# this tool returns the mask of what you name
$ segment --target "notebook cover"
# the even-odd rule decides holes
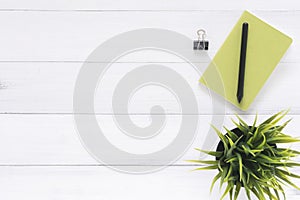
[[[247,110],[273,71],[280,61],[292,42],[291,38],[266,23],[247,11],[245,11],[242,15],[222,46],[219,50],[199,81],[215,92],[223,96],[227,100],[242,110]],[[241,43],[242,25],[245,21],[249,24],[246,63],[244,89],[244,95],[242,101],[239,103],[236,96],[237,92],[240,54]],[[216,81],[216,79],[221,79],[223,86],[220,88],[220,80]]]

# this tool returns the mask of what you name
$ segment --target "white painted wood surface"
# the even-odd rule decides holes
[[[153,174],[140,175],[136,176],[127,174],[118,173],[103,167],[96,167],[91,166],[87,167],[1,167],[0,173],[2,178],[0,184],[2,189],[1,193],[1,197],[9,199],[18,199],[28,195],[32,199],[71,199],[101,199],[160,199],[163,197],[173,197],[179,199],[197,199],[201,198],[215,200],[218,195],[216,191],[211,197],[207,188],[207,182],[202,180],[208,180],[212,178],[215,173],[209,172],[202,174],[190,171],[191,167],[186,166],[169,168],[163,171]],[[292,190],[290,193],[294,193]]]
[[[42,1],[30,0],[22,1],[12,0],[0,2],[0,23],[1,27],[0,52],[0,198],[11,199],[128,199],[217,199],[217,191],[209,197],[209,183],[214,173],[208,172],[189,172],[195,167],[183,160],[198,158],[198,153],[192,148],[200,147],[207,132],[212,115],[222,113],[212,113],[212,104],[208,92],[197,84],[199,76],[187,63],[173,56],[150,51],[146,51],[124,57],[112,66],[104,87],[97,91],[95,105],[98,120],[104,124],[105,133],[117,145],[125,149],[130,147],[131,141],[116,131],[111,104],[112,84],[133,67],[155,62],[173,68],[187,79],[193,90],[200,107],[193,113],[181,113],[177,102],[171,94],[157,88],[147,88],[135,96],[129,107],[129,113],[135,124],[142,126],[151,122],[149,112],[152,105],[161,104],[166,109],[168,121],[165,137],[154,139],[147,144],[149,149],[164,147],[176,134],[178,122],[182,115],[199,114],[200,123],[196,138],[184,155],[176,163],[157,173],[141,175],[133,175],[116,172],[96,162],[81,144],[73,120],[73,90],[78,72],[85,59],[97,46],[111,37],[127,31],[142,28],[164,28],[178,32],[194,39],[197,28],[206,28],[211,45],[209,54],[212,58],[243,11],[247,9],[292,37],[294,41],[291,47],[260,93],[248,112],[242,113],[250,123],[255,113],[262,114],[261,120],[282,109],[290,108],[293,119],[286,132],[299,137],[300,111],[300,95],[298,91],[300,55],[300,26],[298,22],[300,17],[300,2],[293,0],[280,1],[268,0],[263,1],[257,0],[250,1],[234,0],[222,1],[218,0],[204,1],[199,0],[147,1],[130,0],[122,1],[96,0],[78,1]],[[232,114],[239,111],[227,104],[224,125],[231,127],[230,118]],[[120,165],[125,164],[134,165],[159,163],[159,161],[144,162],[137,160],[120,160]],[[299,199],[299,191],[288,189],[287,200]],[[111,62],[108,60],[94,60],[98,62]],[[139,148],[132,148],[131,151],[139,151]],[[300,149],[298,144],[295,148]]]
[[[73,113],[73,93],[78,72],[82,64],[80,63],[52,63],[46,62],[39,63],[25,62],[0,63],[0,67],[2,71],[0,75],[0,97],[0,113]],[[300,93],[293,90],[292,88],[297,87],[300,72],[299,63],[280,63],[246,114],[255,114],[257,110],[262,114],[270,114],[283,109],[291,108],[291,113],[296,114],[300,113]],[[129,103],[129,114],[149,114],[151,106],[158,105],[162,105],[168,114],[181,114],[179,104],[172,93],[168,90],[157,87],[147,87],[142,89],[133,96],[131,103]],[[95,105],[95,112],[99,114],[113,114],[111,101],[114,90],[112,85],[117,83],[125,73],[139,66],[147,64],[148,63],[115,63],[110,68],[111,70],[106,73],[106,78],[96,92]],[[212,104],[210,94],[206,89],[198,84],[199,75],[188,63],[157,63],[174,69],[186,79],[193,90],[198,103],[199,109],[191,113],[183,113],[186,114],[212,114]],[[239,111],[229,104],[226,104],[226,114],[233,114]],[[123,113],[114,113],[117,114],[125,114]]]
[[[84,146],[81,145],[81,141],[76,129],[72,115],[58,114],[6,114],[0,116],[1,122],[0,131],[2,138],[0,141],[0,166],[13,165],[81,165],[94,165],[101,164],[94,160],[87,152]],[[170,115],[166,116],[168,121],[164,128],[166,130],[161,133],[162,137],[155,137],[146,141],[140,141],[126,136],[118,129],[111,115],[97,115],[97,120],[105,136],[110,139],[111,143],[123,150],[138,154],[156,151],[163,148],[171,142],[178,132],[178,121],[179,123],[182,115]],[[191,165],[184,160],[196,159],[200,156],[193,148],[201,148],[206,137],[210,125],[211,119],[211,115],[199,115],[199,127],[196,138],[183,156],[174,165]],[[286,117],[293,119],[286,128],[286,132],[296,137],[300,137],[297,125],[300,124],[300,116],[296,115],[291,115]],[[118,164],[127,165],[149,165],[154,164],[158,165],[162,162],[159,160],[120,160]],[[150,116],[146,115],[133,115],[131,117],[134,123],[140,126],[143,126],[150,123]],[[230,128],[234,127],[231,121],[236,116],[232,115],[227,115],[224,120],[224,126]],[[247,115],[243,118],[251,123],[254,119],[254,115]],[[271,115],[261,115],[259,121],[261,122]],[[300,148],[300,144],[293,144],[294,149]]]
[[[221,3],[217,0],[204,1],[194,0],[183,2],[179,0],[166,0],[162,1],[156,0],[149,1],[143,0],[114,1],[104,0],[99,1],[95,0],[88,0],[84,1],[76,0],[47,1],[29,0],[19,1],[15,0],[5,1],[1,4],[1,9],[21,9],[28,10],[26,9],[45,10],[93,10],[91,11],[100,10],[155,10],[153,11],[160,10],[212,10],[255,9],[264,9],[273,10],[271,9],[282,10],[287,9],[292,10],[299,9],[300,7],[298,2],[293,0],[280,1],[268,0],[263,1],[257,0],[247,1],[233,0],[229,0]]]
[[[0,196],[6,199],[17,199],[29,197],[34,200],[43,199],[47,200],[58,199],[76,199],[74,200],[89,199],[95,200],[102,199],[144,199],[148,200],[165,198],[168,199],[198,199],[215,200],[220,197],[217,184],[211,196],[207,188],[210,186],[209,182],[215,174],[215,172],[209,172],[203,173],[195,172],[191,172],[191,167],[187,166],[176,167],[170,167],[154,174],[136,175],[118,173],[104,167],[92,166],[84,167],[80,166],[72,167],[67,166],[47,167],[35,167],[1,167],[0,173],[1,177],[0,181],[0,185],[2,189]],[[286,192],[288,200],[299,200],[299,192],[288,188]],[[244,199],[243,192],[239,199]]]
[[[157,12],[133,11],[119,12],[115,11],[107,12],[54,12],[40,11],[36,12],[32,11],[2,11],[0,14],[0,22],[2,26],[2,36],[0,39],[0,61],[51,61],[68,62],[73,61],[80,62],[85,61],[87,57],[95,48],[108,39],[121,33],[132,30],[143,28],[163,28],[175,31],[193,39],[197,38],[196,31],[200,28],[206,28],[208,37],[211,41],[210,52],[211,57],[221,45],[244,10],[231,10],[229,11],[165,11]],[[294,39],[293,45],[282,61],[283,62],[300,62],[300,56],[298,48],[300,42],[297,36],[300,34],[300,26],[297,20],[300,18],[300,10],[290,11],[271,11],[253,10],[254,14],[270,23],[275,27],[286,33]],[[168,56],[160,56],[150,57],[146,55],[127,57],[121,61],[134,62],[140,61],[149,62],[177,62],[181,60]],[[94,60],[104,62],[108,60]]]

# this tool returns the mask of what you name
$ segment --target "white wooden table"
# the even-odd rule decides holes
[[[197,158],[198,154],[192,149],[201,145],[202,136],[208,129],[212,113],[210,97],[203,91],[197,89],[199,76],[183,62],[172,57],[154,52],[144,52],[125,57],[118,62],[113,64],[116,70],[111,73],[112,80],[118,78],[122,71],[134,66],[155,62],[177,69],[195,83],[196,97],[199,101],[199,114],[200,122],[197,137],[187,152],[174,164],[158,172],[141,175],[133,175],[114,171],[95,161],[82,145],[76,131],[73,118],[73,91],[78,71],[89,54],[100,44],[115,35],[135,29],[151,27],[169,29],[192,38],[196,38],[195,31],[199,28],[206,28],[211,45],[209,53],[212,58],[242,12],[247,9],[292,37],[294,42],[248,111],[243,114],[246,120],[251,121],[257,111],[262,120],[280,110],[290,108],[293,120],[287,128],[288,133],[299,136],[300,112],[300,95],[299,90],[300,78],[300,3],[295,0],[254,0],[250,1],[240,0],[211,0],[207,1],[197,0],[185,1],[181,0],[149,1],[130,0],[120,1],[103,0],[99,1],[93,0],[77,1],[65,0],[57,1],[19,0],[0,1],[0,136],[0,198],[9,200],[16,199],[47,199],[51,200],[80,199],[90,200],[95,199],[150,199],[215,199],[215,195],[209,196],[209,184],[215,172],[189,172],[195,167],[183,161]],[[149,123],[149,109],[151,105],[160,104],[166,106],[168,122],[168,132],[176,134],[176,124],[182,114],[172,95],[149,88],[137,95],[136,100],[129,108],[130,115],[136,124],[144,125]],[[97,116],[105,125],[107,131],[113,130],[115,126],[112,119],[113,115],[108,99],[99,97],[95,104]],[[231,127],[230,118],[234,113],[239,111],[227,104],[224,125]],[[300,199],[300,193],[291,189],[287,189],[287,200]],[[115,142],[125,148],[128,141],[121,137],[115,137]],[[104,97],[112,88],[107,87],[104,91]],[[165,136],[163,143],[167,143],[170,139]],[[129,159],[125,164],[132,164]],[[154,98],[148,98],[149,94]]]

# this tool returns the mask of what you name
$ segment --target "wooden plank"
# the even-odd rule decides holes
[[[203,172],[191,172],[192,167],[169,167],[163,170],[153,174],[136,175],[121,173],[102,167],[0,167],[0,185],[2,189],[1,193],[1,197],[8,199],[19,199],[24,197],[34,200],[43,199],[47,200],[58,199],[72,199],[76,200],[87,199],[91,200],[96,199],[130,199],[134,200],[143,199],[147,200],[160,199],[170,199],[179,200],[186,199],[195,200],[202,199],[211,200],[220,199],[220,193],[217,183],[212,194],[209,193],[210,182],[216,173],[211,171]],[[289,200],[295,200],[299,199],[299,191],[291,188],[285,188],[286,192],[286,198]],[[243,190],[239,199],[246,199]],[[299,184],[298,180],[294,181]]]
[[[0,163],[4,165],[37,165],[56,165],[99,164],[87,152],[83,145],[82,147],[81,141],[76,129],[72,115],[1,115],[2,123],[0,130],[2,137],[0,148],[3,150],[0,157]],[[135,153],[143,152],[145,154],[158,151],[171,143],[176,136],[180,126],[181,116],[165,116],[168,120],[164,130],[159,137],[147,140],[138,140],[128,137],[122,132],[118,128],[114,121],[114,117],[109,115],[102,115],[97,117],[104,135],[109,138],[113,145],[130,152]],[[198,136],[196,147],[202,144],[205,137],[209,127],[210,116],[201,116],[199,122],[203,128],[199,132],[204,134]],[[150,116],[135,115],[130,117],[137,126],[144,126],[152,122]],[[125,165],[126,164],[160,164],[155,160],[146,161],[142,160],[123,160],[123,158],[119,158],[119,164]],[[188,164],[183,160],[196,158],[198,154],[195,150],[191,149],[189,158],[186,156],[178,162],[182,164]]]
[[[22,168],[8,167],[10,168],[1,167],[0,172],[1,176],[0,185],[2,188],[1,196],[11,199],[17,199],[24,196],[33,200],[38,199],[43,199],[47,200],[54,199],[106,199],[167,199],[199,199],[199,195],[205,199],[215,199],[209,193],[209,187],[207,183],[208,179],[213,178],[214,173],[208,172],[204,173],[194,172],[190,172],[191,167],[170,167],[160,172],[153,174],[137,175],[133,175],[115,172],[104,167],[38,167]]]
[[[66,0],[58,1],[42,2],[35,0],[28,0],[20,2],[16,0],[12,0],[1,3],[1,9],[26,9],[59,10],[211,10],[224,9],[228,10],[237,9],[275,9],[280,10],[285,9],[289,9],[293,10],[299,8],[297,1],[291,0],[283,1],[275,0],[269,0],[261,1],[257,0],[249,1],[229,0],[225,2],[217,0],[205,1],[200,1],[194,0],[183,3],[179,0],[167,0],[162,2],[158,0],[148,1],[139,1],[135,0],[121,1],[116,1],[116,2],[107,0],[95,1],[97,0],[79,1],[74,1]]]
[[[7,115],[0,115],[1,126],[0,127],[1,138],[0,143],[0,165],[22,165],[55,165],[97,165],[101,164],[93,159],[82,144],[79,136],[76,130],[73,115]],[[144,140],[140,140],[129,137],[118,129],[118,125],[115,123],[114,116],[106,115],[98,115],[97,119],[103,133],[112,145],[130,153],[141,154],[149,154],[163,149],[169,145],[178,134],[181,123],[182,116],[174,115],[170,115],[166,116],[167,121],[160,134],[155,137]],[[175,164],[184,165],[191,165],[184,160],[198,159],[199,153],[193,148],[204,148],[204,142],[209,130],[212,116],[208,115],[200,115],[198,127],[194,141],[191,141],[191,146],[187,147],[187,151],[178,160]],[[117,161],[119,165],[159,165],[164,162],[159,158],[151,160],[146,160],[142,158],[136,159],[130,159],[118,158]],[[300,115],[288,116],[287,119],[294,118],[287,127],[285,132],[299,138],[298,124],[300,123]],[[144,115],[131,115],[132,122],[138,126],[143,127],[150,124],[151,120],[150,116]],[[225,116],[224,125],[230,129],[234,127],[231,121],[232,116]],[[254,118],[253,115],[242,116],[248,123],[252,123]],[[264,120],[270,115],[260,115],[259,122]],[[293,148],[300,148],[300,144],[293,144]],[[211,148],[215,148],[212,144]],[[103,163],[108,165],[111,163]]]
[[[65,11],[57,12],[26,12],[22,11],[8,12],[10,11],[0,12],[0,24],[2,28],[2,36],[0,39],[0,61],[62,61],[60,62],[75,61],[82,62],[99,45],[110,38],[124,32],[142,28],[161,28],[171,30],[183,34],[192,39],[196,39],[196,29],[203,28],[207,29],[209,40],[211,41],[210,54],[212,57],[223,42],[242,12],[238,10],[233,11],[190,11],[174,12],[170,11],[162,12],[147,12],[141,11],[129,12],[69,12]],[[300,62],[300,55],[299,48],[295,48],[300,45],[297,37],[300,33],[300,26],[298,22],[300,15],[300,11],[254,11],[255,14],[281,30],[289,34],[294,40],[293,45],[283,60],[283,62]],[[145,55],[140,57],[134,56],[125,57],[123,61],[134,62],[144,61],[149,62],[175,62],[181,60],[162,54],[156,57]],[[101,62],[107,62],[106,58],[94,60]],[[108,52],[114,49],[107,49]]]
[[[80,63],[0,63],[0,103],[0,113],[73,113],[73,94],[77,76],[82,64]],[[187,81],[195,96],[199,108],[192,111],[182,111],[175,95],[165,88],[158,86],[151,86],[142,88],[135,93],[128,104],[128,113],[135,114],[148,114],[153,106],[160,105],[164,108],[166,113],[173,114],[222,114],[221,110],[213,113],[213,105],[210,94],[207,89],[199,85],[198,82],[200,75],[191,65],[184,63],[156,63],[174,70]],[[258,112],[265,114],[271,114],[278,110],[291,108],[291,113],[296,114],[300,114],[299,100],[300,102],[300,94],[293,89],[297,85],[300,72],[299,63],[282,63],[276,69],[252,105],[248,112],[254,114]],[[118,83],[127,72],[150,63],[117,63],[111,65],[96,92],[95,101],[95,112],[101,114],[126,114],[127,112],[121,111],[113,111],[112,106],[112,100],[114,91]],[[232,114],[239,111],[229,104],[226,104],[226,114]],[[221,102],[216,96],[216,102]]]

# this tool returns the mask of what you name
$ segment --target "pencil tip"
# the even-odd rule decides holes
[[[243,95],[238,95],[237,98],[239,103],[242,101],[243,97]]]

